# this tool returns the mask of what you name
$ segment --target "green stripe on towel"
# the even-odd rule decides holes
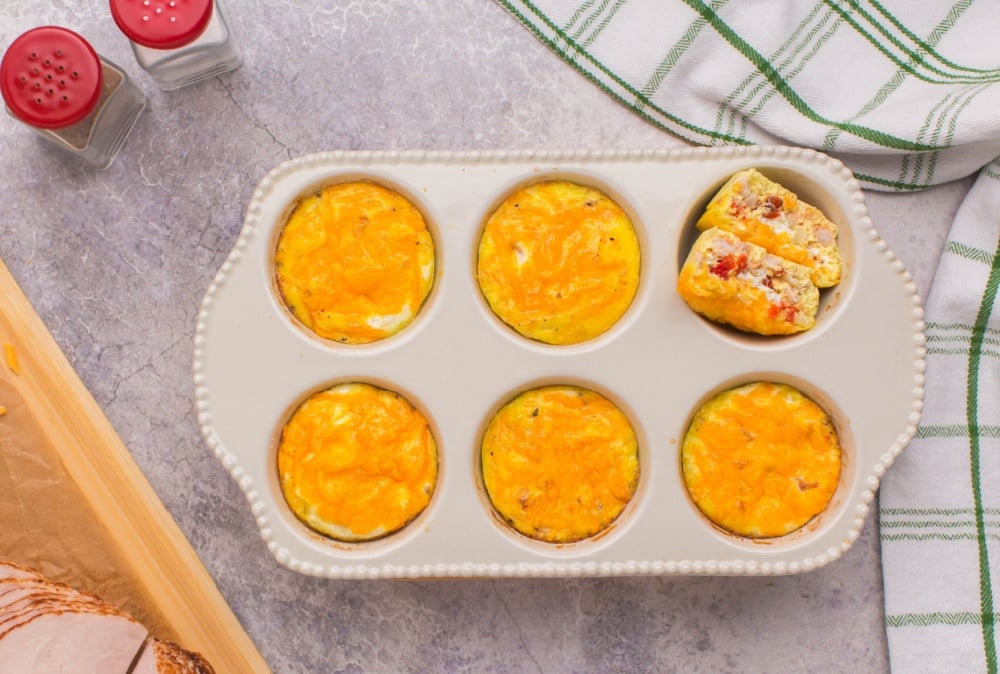
[[[953,613],[943,612],[933,612],[929,613],[909,613],[897,615],[886,615],[886,624],[891,627],[898,627],[917,626],[924,627],[934,625],[948,625],[952,626],[965,625],[980,625],[983,621],[982,614],[970,612],[957,612]],[[995,615],[989,618],[995,621]]]
[[[982,348],[984,335],[997,297],[997,291],[1000,284],[1000,256],[997,250],[994,254],[989,276],[972,333],[967,381],[967,405],[966,410],[970,440],[970,453],[973,495],[979,538],[978,542],[981,609],[983,618],[982,630],[988,670],[992,674],[997,673],[997,659],[990,564],[983,514],[982,462],[978,419],[979,411],[979,378],[982,361]]]

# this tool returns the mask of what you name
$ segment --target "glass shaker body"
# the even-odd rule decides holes
[[[43,26],[26,32],[14,41],[5,53],[0,68],[0,86],[8,115],[23,123],[40,136],[97,169],[108,169],[121,148],[146,104],[146,98],[125,72],[113,62],[98,55],[83,37],[67,29],[54,26]]]
[[[218,75],[236,68],[240,65],[241,59],[219,5],[215,0],[110,0],[113,17],[121,30],[129,39],[137,62],[153,79],[162,90],[171,91]]]

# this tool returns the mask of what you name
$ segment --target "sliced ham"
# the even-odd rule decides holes
[[[5,585],[0,592],[0,635],[16,622],[23,622],[23,616],[35,614],[41,609],[61,609],[69,606],[90,607],[100,610],[109,610],[113,608],[95,595],[78,591],[66,585],[34,579],[5,580]]]
[[[78,591],[68,586],[35,579],[20,579],[0,582],[0,614],[9,607],[27,598],[45,595],[50,596],[62,596],[69,600],[90,601],[103,604],[103,600],[92,594]]]
[[[199,654],[186,650],[171,642],[155,639],[150,639],[131,674],[214,674],[214,670],[208,662]]]
[[[0,580],[11,578],[44,578],[41,574],[33,570],[25,568],[11,562],[0,561]]]
[[[126,674],[147,636],[147,630],[135,620],[119,613],[81,612],[70,610],[62,612],[46,612],[14,627],[0,637],[0,674],[23,674],[27,672],[77,672],[81,674]]]
[[[0,640],[4,637],[8,632],[29,621],[43,614],[65,612],[112,614],[116,614],[131,618],[114,608],[106,605],[97,605],[87,602],[66,601],[59,599],[45,599],[6,614],[0,622]]]
[[[97,674],[214,674],[214,670],[204,658],[173,643],[150,638],[147,629],[130,615],[96,596],[50,580],[35,571],[0,560],[0,674],[56,673]]]

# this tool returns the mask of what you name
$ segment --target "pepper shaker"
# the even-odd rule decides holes
[[[111,164],[146,104],[146,98],[125,72],[112,62],[98,55],[89,42],[76,32],[57,26],[43,26],[27,31],[12,42],[0,62],[0,91],[8,113],[44,138],[99,169],[105,169]]]
[[[240,55],[230,38],[230,32],[216,0],[110,0],[111,14],[119,28],[129,40],[138,63],[164,91],[174,90],[237,68],[240,63]]]

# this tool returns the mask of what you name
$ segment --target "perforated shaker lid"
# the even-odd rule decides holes
[[[43,26],[28,31],[16,38],[6,51],[0,64],[0,92],[7,106],[16,117],[33,126],[49,129],[69,127],[84,119],[98,103],[103,83],[102,65],[99,57],[87,40],[73,31],[55,26]]]
[[[213,0],[110,0],[110,8],[112,16],[121,31],[133,42],[149,48],[165,50],[179,48],[191,43],[201,35],[209,24],[213,9]]]

